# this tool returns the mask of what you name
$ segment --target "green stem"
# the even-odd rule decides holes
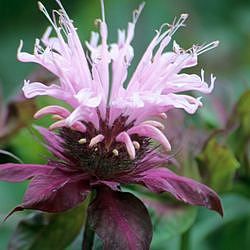
[[[83,239],[82,246],[82,250],[91,250],[93,249],[95,234],[94,230],[91,228],[89,219],[88,210],[87,208],[87,212],[85,225]],[[89,205],[93,200],[95,196],[95,192],[93,191],[90,195]]]
[[[189,238],[190,234],[190,230],[189,229],[181,235],[181,237],[180,250],[189,250],[190,246],[189,243],[190,245],[190,240],[189,242],[190,236]]]

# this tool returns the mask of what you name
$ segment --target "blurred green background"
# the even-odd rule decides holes
[[[190,13],[186,28],[179,30],[174,39],[184,48],[188,48],[194,44],[220,40],[220,46],[212,51],[201,56],[199,66],[192,69],[191,72],[199,72],[202,66],[208,74],[213,73],[217,76],[216,87],[212,97],[204,97],[204,109],[195,117],[187,117],[189,125],[200,126],[209,134],[225,125],[225,118],[221,118],[231,113],[235,104],[242,94],[250,89],[250,0],[240,0],[145,0],[146,6],[137,24],[135,37],[133,43],[135,51],[134,67],[148,44],[161,24],[168,22],[171,23],[174,17],[184,13]],[[250,196],[249,169],[245,171],[241,170],[235,173],[236,166],[230,173],[235,181],[226,191],[218,189],[221,194],[226,216],[222,219],[212,212],[200,208],[197,213],[190,212],[167,218],[162,227],[156,227],[152,246],[152,250],[163,250],[167,249],[176,250],[182,247],[180,242],[188,238],[190,250],[234,250],[239,249],[246,250],[250,248]],[[34,65],[17,62],[16,57],[16,52],[20,39],[24,39],[24,50],[31,52],[33,48],[34,40],[42,35],[48,25],[46,18],[39,12],[36,0],[16,1],[0,0],[0,21],[1,25],[0,46],[0,88],[4,102],[0,102],[2,113],[8,103],[12,102],[20,92],[24,79],[38,68]],[[91,30],[96,30],[94,23],[95,19],[100,17],[100,7],[99,0],[61,0],[69,14],[73,18],[82,41],[89,39]],[[47,154],[40,144],[36,142],[27,127],[22,129],[6,140],[0,140],[0,148],[11,151],[25,162],[44,162]],[[116,41],[117,28],[126,28],[127,22],[132,18],[132,12],[142,2],[138,0],[105,0],[106,16],[109,27],[110,42]],[[229,135],[222,137],[223,145],[229,147],[234,157],[240,164],[240,169],[247,169],[249,157],[249,133],[239,133],[239,131],[229,131]],[[21,201],[26,184],[14,184],[0,183],[0,216],[2,217]],[[0,249],[7,249],[7,244],[14,229],[19,220],[24,217],[25,213],[18,213],[0,226]],[[51,0],[44,0],[43,2],[47,9],[57,8],[55,1]],[[247,100],[243,114],[249,116],[250,112],[249,95],[246,95]],[[239,118],[239,124],[243,119],[245,131],[249,131],[249,121],[245,116]],[[1,162],[13,160],[5,156],[0,155]],[[38,105],[51,101],[42,98],[38,100]],[[213,152],[203,157],[203,161],[207,163],[207,157],[213,157]],[[247,153],[243,156],[238,152],[243,150],[243,146]],[[48,125],[48,120],[44,119],[41,124]],[[187,175],[196,177],[190,172],[184,171]],[[224,168],[225,159],[219,167]],[[71,249],[77,249],[77,242]],[[238,141],[244,141],[243,144],[238,145]],[[241,159],[247,156],[247,160]],[[221,142],[221,138],[217,138]]]

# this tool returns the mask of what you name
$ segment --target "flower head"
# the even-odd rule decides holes
[[[163,25],[150,43],[131,78],[127,80],[127,72],[134,54],[131,44],[134,34],[135,26],[142,9],[143,4],[134,13],[132,21],[128,25],[127,30],[119,30],[117,43],[107,44],[108,31],[105,19],[99,20],[100,34],[93,32],[90,41],[86,43],[88,50],[84,51],[74,26],[59,1],[61,9],[53,12],[53,21],[44,7],[40,2],[39,7],[51,23],[52,27],[48,28],[41,40],[36,40],[34,51],[34,56],[21,51],[22,41],[18,51],[18,59],[24,62],[35,62],[45,67],[59,78],[59,84],[54,84],[47,86],[39,82],[33,82],[25,81],[23,89],[25,96],[29,98],[41,95],[47,95],[64,101],[72,107],[68,110],[58,106],[48,106],[39,111],[34,117],[38,118],[48,114],[56,114],[60,119],[49,128],[54,129],[66,127],[83,132],[88,131],[87,124],[92,124],[96,131],[94,137],[99,135],[99,140],[108,140],[100,125],[100,119],[104,121],[110,131],[118,119],[123,118],[123,122],[120,126],[118,133],[114,134],[112,139],[125,144],[130,158],[135,158],[136,149],[131,138],[135,134],[154,139],[163,145],[166,150],[171,150],[168,140],[161,130],[164,126],[161,122],[155,121],[155,117],[162,117],[162,113],[174,108],[181,108],[190,113],[194,113],[202,104],[199,98],[195,98],[189,95],[183,95],[185,91],[195,90],[205,93],[210,93],[214,86],[215,77],[211,76],[211,83],[209,87],[204,78],[204,70],[200,71],[202,76],[180,73],[183,69],[197,65],[198,55],[217,46],[219,42],[213,42],[204,46],[195,46],[185,51],[174,41],[172,52],[164,52],[176,30],[184,25],[188,15],[183,14],[170,25]],[[58,37],[49,37],[53,27]],[[101,39],[99,44],[99,35]]]
[[[211,92],[214,86],[215,77],[211,76],[210,86],[205,82],[203,69],[200,75],[180,73],[184,69],[197,65],[197,57],[204,52],[217,46],[218,41],[202,46],[194,46],[187,50],[182,49],[174,40],[172,52],[165,51],[176,31],[185,24],[188,14],[183,14],[170,25],[165,23],[156,34],[146,50],[130,79],[127,78],[128,70],[134,56],[134,52],[131,43],[134,36],[135,26],[143,7],[143,4],[134,12],[132,21],[128,23],[127,30],[118,30],[118,41],[109,45],[107,41],[108,31],[102,4],[102,20],[97,21],[100,28],[100,34],[93,32],[90,41],[85,43],[88,50],[84,51],[72,21],[68,16],[61,3],[57,1],[60,7],[59,11],[53,11],[52,19],[44,7],[39,1],[39,7],[52,25],[46,31],[41,40],[37,39],[34,48],[34,55],[22,51],[22,41],[18,50],[18,60],[25,62],[34,62],[40,64],[58,77],[59,82],[48,86],[42,83],[25,81],[23,91],[27,99],[42,95],[50,96],[64,101],[70,107],[54,106],[44,107],[35,114],[35,118],[39,118],[45,115],[53,115],[58,120],[49,126],[51,131],[41,128],[37,128],[45,138],[49,150],[54,154],[55,158],[50,160],[47,165],[35,165],[5,164],[0,166],[0,179],[7,181],[21,181],[32,178],[31,183],[22,204],[14,210],[21,210],[26,208],[52,212],[64,211],[73,207],[84,200],[89,192],[93,189],[99,190],[98,194],[93,206],[103,205],[116,199],[122,184],[137,183],[145,186],[153,192],[169,192],[178,199],[194,205],[202,205],[222,213],[221,205],[216,193],[204,185],[185,177],[179,176],[163,166],[168,160],[168,156],[150,143],[153,139],[167,151],[171,150],[171,145],[162,130],[164,129],[163,121],[166,117],[166,112],[175,108],[180,108],[192,114],[202,105],[200,98],[195,98],[182,92],[195,90],[206,94]],[[93,217],[93,224],[98,234],[104,239],[103,232],[99,230],[95,220],[96,213]],[[56,32],[56,37],[50,37],[52,29]]]

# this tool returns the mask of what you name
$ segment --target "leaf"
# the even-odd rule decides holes
[[[88,213],[90,224],[97,234],[103,241],[104,250],[135,250],[140,249],[145,250],[149,249],[152,237],[152,226],[150,218],[146,208],[142,202],[131,193],[113,191],[108,188],[103,188],[98,190],[96,197],[88,209]]]
[[[218,250],[219,249],[236,250],[239,249],[239,241],[240,243],[240,249],[243,250],[248,250],[250,245],[250,236],[249,238],[250,230],[250,215],[247,217],[232,221],[228,223],[227,223],[218,229],[214,231],[207,236],[205,240],[206,244],[211,248],[209,249],[214,249],[214,245],[216,244]]]
[[[25,129],[21,129],[12,139],[11,138],[10,145],[13,150],[24,162],[33,163],[44,163],[44,159],[48,159],[49,153],[48,151],[37,138],[35,134],[34,136],[28,129],[24,128]]]
[[[213,138],[207,143],[207,144],[203,151],[197,158],[198,163],[202,174],[207,184],[213,188],[218,191],[223,191],[227,190],[231,187],[232,183],[232,179],[234,175],[237,168],[239,168],[239,163],[229,148],[220,144]]]
[[[221,215],[223,215],[223,210],[222,205],[220,199],[216,193],[212,189],[205,185],[189,178],[182,176],[176,174],[170,170],[166,168],[157,168],[144,171],[134,176],[133,179],[130,177],[135,183],[139,183],[147,187],[150,191],[158,193],[167,192],[173,195],[176,199],[192,205],[203,206],[209,209],[213,210],[217,212]]]
[[[238,115],[240,121],[240,125],[242,129],[243,134],[249,138],[250,136],[250,91],[247,91],[241,96],[238,102],[236,107],[236,111]]]
[[[218,217],[213,214],[210,214],[205,210],[200,211],[197,222],[193,227],[191,233],[191,240],[192,244],[190,249],[209,250],[219,249],[222,250],[226,249],[229,250],[234,250],[238,249],[247,250],[249,247],[243,249],[245,242],[249,241],[249,232],[247,235],[247,231],[243,231],[246,229],[246,225],[250,226],[249,218],[250,216],[250,200],[244,197],[238,195],[232,194],[228,194],[223,196],[222,199],[225,213],[223,220],[218,219]],[[226,246],[218,245],[220,240],[227,240]],[[238,243],[237,247],[233,247],[236,240]],[[212,247],[211,244],[212,236],[214,239]],[[233,231],[233,234],[229,233]],[[244,238],[248,236],[248,239]]]
[[[164,244],[169,240],[181,235],[187,231],[194,223],[196,218],[197,212],[197,207],[189,207],[174,205],[170,203],[167,203],[163,201],[154,201],[153,205],[151,200],[149,205],[152,209],[152,219],[154,227],[154,233],[152,245],[152,249],[163,249]]]
[[[48,212],[63,212],[68,210],[76,206],[84,201],[87,196],[89,192],[89,187],[86,179],[82,178],[78,172],[73,173],[59,170],[58,171],[54,171],[49,174],[39,175],[33,178],[25,194],[23,203],[15,209],[19,210],[28,209],[34,209],[43,211]]]
[[[34,100],[26,100],[21,95],[17,97],[7,105],[7,107],[4,106],[0,107],[0,142],[2,143],[6,141],[7,140],[21,128],[24,127],[31,121],[36,110],[36,106],[34,102]],[[4,105],[3,103],[1,104],[0,102],[0,105]]]
[[[82,227],[85,216],[85,204],[82,205],[67,212],[58,214],[50,214],[37,212],[29,215],[26,219],[21,220],[14,233],[10,241],[8,249],[12,250],[63,250],[76,238]]]

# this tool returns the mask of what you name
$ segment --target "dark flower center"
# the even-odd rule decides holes
[[[125,144],[115,140],[116,136],[120,133],[127,130],[132,127],[134,122],[127,124],[128,117],[123,116],[121,115],[116,119],[111,127],[108,124],[107,119],[103,120],[99,115],[99,130],[96,129],[92,123],[83,123],[87,128],[85,133],[79,132],[65,127],[60,130],[59,134],[63,141],[64,155],[73,163],[73,167],[87,172],[91,175],[101,178],[111,178],[132,171],[145,156],[149,152],[153,149],[150,146],[150,138],[140,136],[135,134],[131,136],[131,140],[137,143],[141,146],[136,149],[136,159],[131,160],[128,154]],[[89,145],[92,138],[101,133],[104,137],[103,140],[92,147]]]

